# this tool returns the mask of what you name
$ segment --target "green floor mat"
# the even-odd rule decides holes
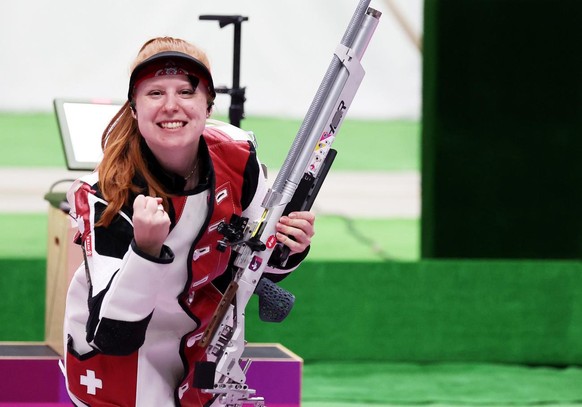
[[[418,170],[420,153],[420,125],[417,121],[395,120],[363,120],[347,119],[344,124],[334,146],[339,152],[333,166],[333,170],[376,170],[380,171],[403,170]],[[56,119],[54,113],[12,113],[0,112],[0,132],[3,138],[3,148],[0,152],[0,166],[9,167],[23,167],[44,166],[65,168],[65,162]],[[271,169],[280,168],[287,154],[301,123],[301,119],[292,119],[257,117],[250,117],[242,121],[242,125],[245,130],[253,130],[259,142],[258,152],[261,160]],[[216,119],[227,121],[227,118],[217,116]]]
[[[361,219],[337,216],[318,216],[316,220],[316,234],[313,239],[309,259],[320,261],[326,260],[341,261],[357,260],[366,261],[414,261],[419,259],[420,250],[419,243],[420,221],[416,219]]]
[[[515,365],[473,364],[433,364],[421,365],[411,364],[353,363],[338,363],[327,362],[305,364],[303,375],[303,405],[311,407],[328,405],[338,407],[344,403],[351,405],[424,405],[429,404],[459,406],[467,405],[492,406],[560,405],[565,404],[575,405],[582,402],[582,367],[557,368],[547,367],[531,367]]]
[[[395,260],[402,261],[413,261],[419,259],[419,219],[353,219],[345,217],[331,216],[318,216],[316,226],[316,232],[309,257],[310,260],[326,260],[343,261],[352,260],[375,261]],[[0,213],[0,257],[23,258],[45,258],[47,250],[48,214],[22,214]]]
[[[25,259],[36,258],[45,258],[47,253],[48,219],[48,214],[33,213],[27,214],[0,213],[0,253],[0,258],[21,258]]]

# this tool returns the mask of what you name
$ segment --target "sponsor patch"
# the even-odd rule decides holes
[[[86,255],[88,256],[92,256],[92,238],[91,234],[87,234],[85,241],[85,245]]]
[[[262,263],[262,259],[258,256],[254,256],[249,266],[249,269],[253,271],[257,271],[260,267]]]
[[[274,247],[277,241],[275,235],[271,235],[267,240],[266,244],[267,248],[271,249],[272,248]]]

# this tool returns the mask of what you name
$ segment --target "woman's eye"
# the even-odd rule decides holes
[[[150,90],[152,91],[148,92],[148,95],[153,96],[159,96],[163,93],[161,91],[157,90]]]
[[[180,91],[180,94],[183,96],[190,96],[194,94],[194,90],[192,89],[184,89]]]

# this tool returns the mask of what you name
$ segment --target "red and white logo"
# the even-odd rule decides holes
[[[95,371],[91,370],[86,370],[86,375],[80,375],[80,384],[87,387],[87,393],[92,395],[96,395],[97,389],[102,389],[102,380],[97,378],[95,374]]]
[[[275,235],[270,235],[266,242],[267,249],[268,248],[270,249],[274,247],[277,242]]]

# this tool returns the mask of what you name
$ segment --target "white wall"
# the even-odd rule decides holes
[[[248,115],[303,117],[307,109],[357,4],[356,0],[52,0],[2,1],[0,8],[0,111],[51,111],[54,97],[125,99],[129,66],[143,42],[154,36],[169,35],[187,39],[204,48],[209,54],[216,84],[231,86],[233,25],[220,29],[217,22],[198,21],[200,14],[240,14],[250,17],[242,26],[241,86],[247,86],[247,100],[245,107]],[[377,31],[363,59],[366,75],[350,111],[350,117],[383,118],[420,118],[421,55],[405,34],[388,7],[387,0],[372,0],[370,6],[383,12]],[[395,2],[420,36],[422,28],[422,0],[400,0]],[[217,99],[217,112],[227,114],[230,98],[223,95]]]

